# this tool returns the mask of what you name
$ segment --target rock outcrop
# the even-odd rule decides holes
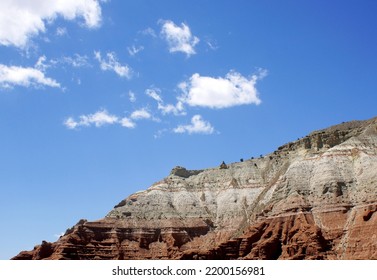
[[[225,169],[219,167],[202,170],[188,170],[182,167],[175,167],[168,176],[144,191],[138,192],[121,201],[105,218],[93,222],[82,220],[66,232],[58,241],[51,243],[44,241],[31,251],[23,251],[13,259],[377,259],[377,118],[369,120],[349,122],[314,132],[303,138],[280,147],[274,152],[257,159],[227,164]]]

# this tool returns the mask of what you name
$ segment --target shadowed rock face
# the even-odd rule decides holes
[[[70,229],[55,243],[43,242],[31,251],[23,251],[13,259],[377,259],[377,172],[377,118],[366,121],[352,121],[314,132],[303,138],[280,147],[274,152],[261,158],[226,165],[227,168],[213,168],[202,170],[188,170],[182,167],[175,167],[170,175],[144,191],[138,192],[123,200],[101,220],[90,222],[83,220]]]

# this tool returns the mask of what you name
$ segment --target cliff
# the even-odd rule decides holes
[[[101,220],[91,221],[81,220],[54,243],[43,242],[32,250],[19,253],[14,259],[377,259],[377,143],[377,118],[365,121],[352,121],[314,132],[303,138],[280,147],[274,152],[259,158],[203,170],[187,170],[182,167],[175,167],[168,176],[145,190],[134,194],[123,200]]]

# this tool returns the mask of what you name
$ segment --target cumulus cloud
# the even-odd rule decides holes
[[[268,73],[264,70],[260,70],[258,73],[253,75],[249,78],[242,76],[241,74],[234,71],[229,72],[225,77],[221,77],[215,78],[201,75],[197,73],[192,75],[190,79],[186,82],[181,83],[179,86],[183,93],[183,94],[180,98],[182,101],[190,106],[194,106],[214,108],[218,109],[247,104],[254,104],[259,105],[261,101],[258,96],[258,92],[256,86],[257,81],[263,78]]]
[[[68,128],[70,129],[74,129],[78,127],[79,125],[80,124],[73,119],[75,118],[70,117],[68,118],[64,121],[64,125]]]
[[[93,114],[85,115],[81,115],[77,121],[74,118],[70,117],[65,120],[64,123],[65,126],[70,129],[74,129],[83,126],[88,127],[93,125],[97,127],[100,127],[106,125],[113,124],[118,122],[118,117],[114,115],[109,114],[106,110],[100,110]]]
[[[210,134],[214,133],[215,130],[213,126],[207,121],[203,120],[201,116],[199,115],[194,115],[191,120],[191,124],[185,125],[180,125],[174,129],[172,130],[176,133],[201,134]]]
[[[99,27],[101,20],[101,12],[100,1],[96,0],[56,0],[52,1],[46,0],[36,0],[32,1],[18,0],[0,0],[0,45],[11,46],[11,45],[22,48],[26,47],[32,37],[42,33],[46,32],[46,22],[52,22],[58,17],[62,17],[66,20],[74,20],[82,17],[84,26],[91,28]]]
[[[162,26],[161,33],[162,37],[166,40],[169,46],[169,50],[171,53],[176,52],[184,52],[188,57],[196,53],[194,48],[196,44],[200,41],[198,37],[192,35],[190,28],[186,24],[182,23],[180,27],[173,22],[168,20],[166,21],[162,21]]]
[[[132,74],[132,72],[131,68],[127,65],[123,65],[118,61],[115,53],[114,52],[110,52],[105,55],[107,59],[103,59],[100,52],[98,51],[94,51],[95,58],[100,64],[100,68],[104,71],[114,71],[118,76],[130,79]]]
[[[135,128],[136,126],[136,125],[130,118],[126,117],[125,117],[121,119],[120,122],[121,126],[129,128]]]
[[[60,84],[55,80],[51,78],[46,77],[43,71],[44,69],[42,65],[45,58],[41,57],[38,61],[35,68],[30,67],[8,66],[0,64],[0,87],[5,88],[13,88],[14,86],[33,87],[47,86],[50,87],[60,87]]]
[[[158,106],[158,110],[160,110],[163,115],[172,114],[177,116],[180,115],[184,115],[186,114],[182,101],[177,100],[179,101],[174,105],[175,104],[165,104],[161,96],[160,95],[160,90],[158,89],[147,89],[146,92],[147,95],[156,101],[157,101]]]
[[[141,109],[137,110],[135,110],[135,111],[131,113],[130,118],[135,120],[146,119],[150,119],[152,116],[148,110],[144,108]]]

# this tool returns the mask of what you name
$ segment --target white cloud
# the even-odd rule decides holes
[[[64,123],[65,126],[70,129],[74,129],[83,126],[87,127],[93,125],[97,127],[100,127],[105,125],[109,125],[113,124],[118,123],[118,117],[114,115],[109,114],[106,110],[100,110],[93,114],[85,115],[81,115],[77,121],[74,118],[70,117],[65,120]]]
[[[51,23],[58,17],[62,17],[66,20],[74,20],[77,18],[83,18],[85,27],[92,28],[99,27],[101,20],[101,8],[98,0],[56,0],[52,1],[46,0],[35,0],[31,1],[19,0],[0,0],[0,45],[10,46],[11,45],[22,48],[26,47],[32,37],[42,33],[46,32],[46,22]]]
[[[161,33],[162,37],[166,40],[169,46],[169,50],[171,53],[176,52],[183,52],[188,56],[192,55],[196,53],[194,48],[196,44],[200,41],[198,37],[192,35],[190,28],[186,24],[182,23],[181,26],[174,25],[174,22],[168,20],[163,22]]]
[[[164,134],[169,131],[169,130],[165,128],[166,129],[161,129],[156,132],[153,136],[155,139],[161,138],[163,135]]]
[[[261,101],[258,96],[258,92],[256,86],[257,81],[263,78],[268,72],[264,70],[260,70],[259,73],[252,75],[249,79],[236,72],[232,71],[228,73],[225,77],[213,78],[214,77],[201,76],[197,73],[191,76],[188,82],[184,82],[179,85],[184,94],[179,99],[190,106],[196,106],[214,108],[225,108],[239,105],[250,104],[254,104],[259,105]]]
[[[147,89],[145,92],[147,95],[159,103],[162,103],[163,101],[159,93],[160,93],[160,90],[158,89]]]
[[[114,71],[118,76],[123,77],[130,79],[131,77],[132,72],[131,68],[127,65],[121,65],[117,60],[117,58],[114,52],[110,52],[106,54],[107,58],[107,60],[102,58],[101,54],[98,50],[94,52],[95,57],[100,64],[100,68],[104,71]]]
[[[180,125],[173,130],[176,133],[201,134],[210,134],[214,133],[215,129],[214,128],[208,121],[204,121],[200,115],[194,115],[191,120],[191,124],[187,125]]]
[[[90,66],[89,62],[88,61],[88,57],[85,55],[80,55],[76,53],[74,56],[65,56],[59,60],[59,62],[68,64],[74,67],[74,68],[78,68]]]
[[[160,90],[158,89],[146,89],[146,94],[156,101],[157,101],[158,106],[158,110],[160,110],[163,115],[169,114],[180,115],[185,115],[186,113],[182,102],[178,101],[176,105],[170,104],[164,104],[164,102],[160,95]]]
[[[70,129],[74,129],[81,124],[79,124],[79,123],[75,121],[72,117],[67,118],[64,122],[64,125],[68,128]]]
[[[128,94],[130,102],[134,103],[135,101],[136,103],[136,96],[134,92],[130,91],[129,92]]]
[[[43,68],[41,69],[46,69],[50,67],[56,66],[59,64],[67,64],[75,68],[87,67],[91,66],[86,55],[80,55],[76,53],[72,56],[64,56],[59,58],[47,60],[45,56],[40,57],[38,61],[35,66],[39,68],[37,69]]]
[[[157,37],[156,32],[151,28],[149,27],[144,30],[140,32],[142,33],[140,34],[147,35],[151,36],[155,38]]]
[[[46,56],[42,55],[44,56],[39,57],[39,58],[35,65],[35,68],[39,70],[44,72],[46,69],[50,67],[49,65],[45,63],[46,61]]]
[[[144,49],[144,47],[142,46],[137,47],[134,45],[132,46],[127,48],[128,52],[131,56],[134,56]]]
[[[0,87],[5,88],[11,88],[15,86],[19,86],[28,87],[32,86],[35,87],[43,86],[54,87],[60,87],[59,83],[53,79],[46,77],[44,73],[41,69],[29,67],[7,66],[0,63]],[[38,61],[36,67],[44,68],[41,66],[45,58],[41,57]]]
[[[121,126],[129,128],[135,128],[136,126],[136,124],[129,118],[125,117],[121,119],[120,122]]]
[[[56,30],[56,35],[59,36],[63,36],[67,34],[67,29],[64,27],[58,27]]]
[[[135,120],[146,119],[150,119],[152,116],[147,109],[143,108],[142,109],[136,110],[135,111],[131,113],[130,118]]]
[[[216,42],[214,41],[212,41],[208,39],[207,38],[206,43],[210,49],[214,51],[218,49],[219,48]]]
[[[120,117],[109,113],[104,109],[100,110],[93,114],[83,115],[79,116],[77,120],[73,117],[69,117],[62,123],[69,129],[75,129],[81,127],[91,127],[89,126],[101,127],[105,125],[121,125],[122,127],[133,128],[137,127],[135,121],[145,119],[150,119],[154,121],[160,121],[154,118],[148,110],[143,108],[130,113],[132,114],[128,117]]]
[[[171,104],[166,104],[166,105],[162,103],[160,104],[159,102],[158,107],[158,108],[162,113],[163,115],[170,114],[177,115],[175,116],[182,115],[186,115],[186,113],[182,102],[180,101],[178,101],[175,105]]]
[[[118,121],[118,117],[114,115],[109,114],[106,110],[101,110],[103,111],[99,111],[94,114],[86,116],[82,116],[80,117],[80,121],[85,125],[87,126],[93,124],[97,127],[100,127],[107,124],[113,124],[117,122]]]

